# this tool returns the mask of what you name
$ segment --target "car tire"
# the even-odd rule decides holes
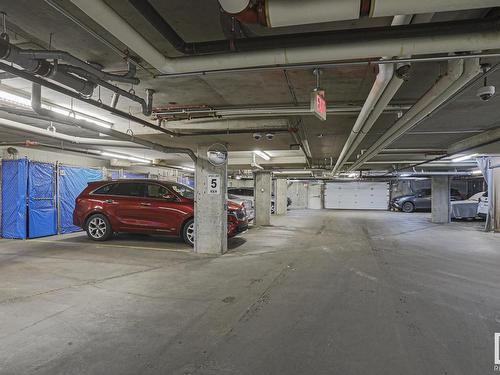
[[[183,227],[182,233],[182,237],[184,241],[184,242],[192,247],[194,246],[194,219],[191,219],[187,221]]]
[[[406,213],[412,213],[415,209],[415,207],[413,203],[409,202],[405,202],[402,206],[402,211]]]
[[[113,231],[110,223],[106,216],[99,214],[94,214],[87,219],[86,226],[86,231],[89,238],[95,241],[105,241],[111,238]]]

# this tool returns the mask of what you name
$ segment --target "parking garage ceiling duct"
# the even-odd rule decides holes
[[[495,49],[500,48],[500,23],[498,19],[466,21],[353,30],[285,35],[269,37],[238,39],[238,53],[229,52],[198,56],[189,56],[174,58],[164,56],[144,37],[139,33],[102,0],[71,0],[74,4],[128,47],[162,73],[179,73],[222,70],[256,67],[283,66],[307,63],[366,59],[387,56],[406,56]]]
[[[222,9],[228,13],[236,17],[239,21],[249,23],[259,23],[268,27],[282,27],[340,21],[354,20],[366,17],[377,17],[418,14],[488,8],[499,6],[498,0],[484,0],[480,1],[460,0],[449,1],[445,0],[436,1],[432,0],[415,1],[411,0],[310,0],[259,0],[255,1],[245,0],[219,0]]]

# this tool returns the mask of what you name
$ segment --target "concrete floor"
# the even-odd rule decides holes
[[[441,226],[429,223],[429,214],[407,214],[386,212],[321,211],[291,211],[287,217],[273,218],[273,227],[255,228],[230,243],[231,251],[222,257],[200,256],[189,253],[189,249],[175,240],[128,236],[103,244],[90,243],[82,234],[28,241],[0,240],[0,374],[93,374],[476,374],[493,372],[493,332],[500,332],[500,235],[480,233],[481,223],[458,222]]]

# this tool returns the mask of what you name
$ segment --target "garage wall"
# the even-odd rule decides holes
[[[291,209],[304,209],[308,207],[308,182],[289,182],[287,188],[287,196],[291,199],[292,203],[289,207]]]
[[[324,198],[325,196],[324,207],[332,209],[350,209],[373,210],[387,210],[389,206],[389,182],[351,181],[353,182],[330,182],[326,184]]]

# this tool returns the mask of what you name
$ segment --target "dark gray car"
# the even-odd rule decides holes
[[[413,194],[396,197],[392,199],[390,204],[391,208],[403,211],[408,213],[416,211],[429,211],[431,208],[431,189],[422,189]],[[450,189],[451,200],[462,200],[463,198],[459,191],[455,189]]]

